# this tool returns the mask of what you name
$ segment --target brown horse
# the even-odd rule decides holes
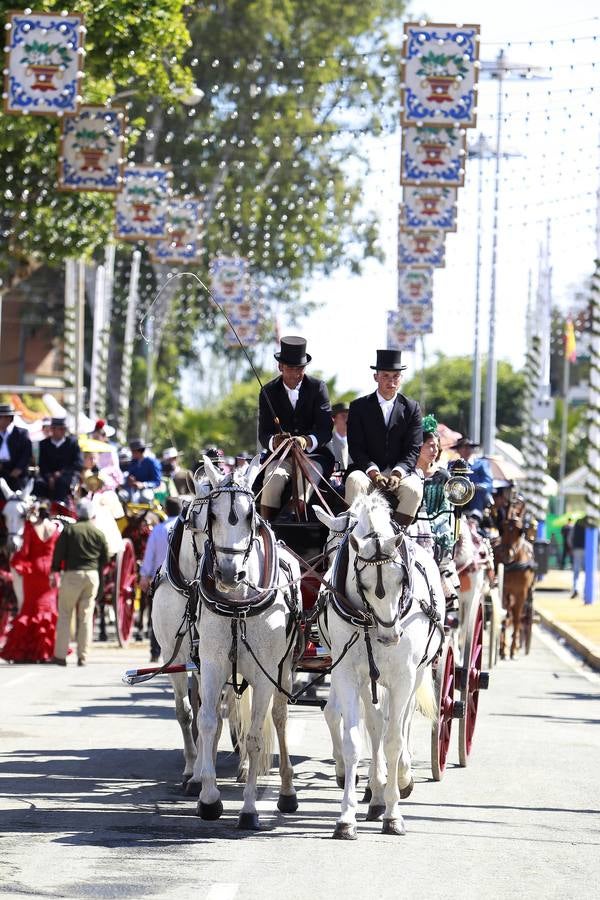
[[[512,622],[513,631],[510,649],[511,660],[520,646],[521,630],[527,603],[535,581],[536,566],[532,544],[526,539],[525,502],[518,497],[510,500],[506,510],[506,514],[500,527],[500,538],[494,549],[495,565],[502,563],[504,567],[503,596],[503,605],[506,614],[502,626],[500,644],[500,658],[506,658],[506,632]]]

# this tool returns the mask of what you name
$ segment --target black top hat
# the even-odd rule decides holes
[[[403,371],[408,367],[401,364],[401,351],[388,349],[378,349],[376,352],[377,356],[375,365],[369,368],[379,371]]]
[[[306,353],[306,340],[298,336],[288,336],[280,338],[280,342],[281,350],[273,355],[278,362],[293,366],[305,366],[311,361],[312,357]]]
[[[457,442],[449,448],[455,450],[461,449],[465,447],[469,447],[474,448],[480,446],[479,442],[473,441],[466,437],[461,437]]]
[[[146,443],[139,438],[131,438],[128,443],[130,450],[144,450],[146,447]]]
[[[56,427],[66,427],[66,421],[65,417],[61,417],[57,416],[58,417],[52,417],[50,421],[50,425]]]
[[[16,412],[15,408],[9,403],[0,403],[0,416],[14,416]]]
[[[348,403],[344,402],[343,400],[332,405],[331,413],[333,417],[334,416],[342,412],[349,412],[349,407]]]

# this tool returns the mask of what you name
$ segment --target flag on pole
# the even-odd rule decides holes
[[[564,345],[565,358],[571,363],[575,363],[577,359],[576,341],[574,327],[572,319],[568,317],[565,324]]]

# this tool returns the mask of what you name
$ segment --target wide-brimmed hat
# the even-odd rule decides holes
[[[179,451],[174,447],[168,447],[163,451],[162,455],[162,459],[167,460],[175,458],[179,455]]]
[[[331,413],[333,417],[342,412],[349,412],[349,404],[343,401],[341,401],[332,405]]]
[[[139,438],[133,438],[129,440],[128,445],[131,451],[138,450],[142,450],[146,449],[146,442]]]
[[[104,419],[98,419],[95,423],[93,431],[89,433],[91,434],[95,432],[102,432],[108,437],[112,436],[117,432],[113,426],[108,425]]]
[[[479,442],[470,439],[466,437],[462,437],[448,449],[457,450],[467,447],[475,448],[480,446]]]
[[[50,425],[54,427],[66,427],[66,417],[52,417],[50,421]]]
[[[0,416],[15,416],[16,412],[15,408],[9,403],[0,403]]]
[[[388,349],[378,349],[376,352],[376,364],[369,368],[379,371],[403,371],[408,367],[401,364],[401,351]]]
[[[287,336],[280,339],[281,350],[273,355],[278,362],[293,366],[305,366],[311,361],[312,357],[306,353],[306,340],[298,336]]]

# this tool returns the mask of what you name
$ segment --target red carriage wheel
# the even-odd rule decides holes
[[[123,542],[123,548],[117,555],[113,599],[113,603],[118,641],[121,646],[126,646],[130,637],[133,623],[137,570],[134,547],[131,539],[125,538]]]
[[[437,720],[432,724],[431,741],[431,762],[434,781],[440,781],[444,774],[451,735],[452,720],[454,716],[455,669],[453,648],[451,641],[447,639],[441,656],[438,661],[435,676],[435,689],[438,708]]]
[[[461,766],[466,766],[471,749],[478,711],[479,691],[488,687],[488,672],[482,672],[484,616],[483,603],[479,602],[471,608],[467,625],[463,661],[463,665],[460,670],[461,699],[465,706],[464,715],[459,724],[459,761]]]

